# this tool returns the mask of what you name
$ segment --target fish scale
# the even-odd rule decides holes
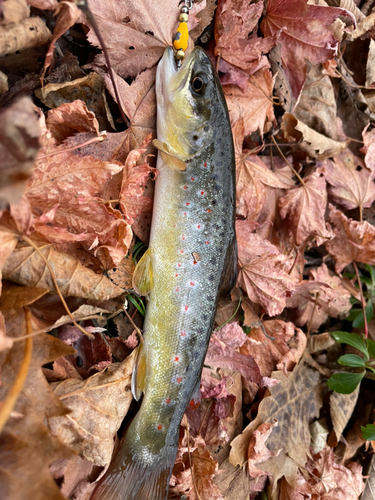
[[[111,465],[107,475],[94,492],[93,500],[161,500],[166,497],[169,480],[177,451],[180,422],[194,391],[199,384],[204,360],[212,330],[220,288],[227,270],[236,268],[235,234],[234,230],[235,206],[234,149],[227,109],[219,81],[204,50],[196,47],[178,72],[175,68],[172,49],[167,49],[158,68],[156,88],[158,100],[158,138],[168,158],[159,153],[157,163],[159,173],[156,181],[152,225],[148,254],[151,261],[153,285],[149,295],[144,326],[144,337],[134,381],[142,380],[143,402],[127,433],[122,448]],[[190,84],[195,75],[208,77],[207,89],[211,92],[205,101],[195,96]],[[141,369],[141,357],[147,361]],[[174,157],[179,160],[174,169]],[[187,167],[181,170],[182,160]],[[179,100],[182,93],[185,100]]]

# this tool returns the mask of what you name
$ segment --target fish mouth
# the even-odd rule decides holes
[[[177,65],[175,60],[173,48],[168,46],[165,50],[161,60],[158,65],[156,77],[156,91],[158,102],[158,113],[167,107],[168,103],[170,99],[170,83],[172,79],[177,72]],[[162,109],[159,110],[160,105]]]

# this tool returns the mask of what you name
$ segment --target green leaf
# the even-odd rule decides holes
[[[365,266],[370,275],[372,283],[372,288],[374,288],[375,286],[375,268],[370,266],[371,265],[365,264]]]
[[[353,322],[352,324],[354,328],[363,328],[364,326],[364,320],[363,311],[361,311],[361,312],[356,318]],[[366,312],[367,324],[371,321],[373,314],[373,307],[372,302],[370,299],[367,303],[365,310]]]
[[[363,313],[362,309],[354,308],[352,308],[349,313],[348,317],[346,319],[351,322],[352,322],[361,314],[363,318]]]
[[[140,299],[139,303],[135,298],[135,297],[129,294],[128,296],[127,294],[127,299],[135,306],[142,316],[145,316],[145,308],[143,303]]]
[[[365,366],[365,362],[360,356],[353,354],[347,354],[340,357],[337,362],[342,365],[353,367],[363,367]]]
[[[365,355],[365,361],[368,361],[369,357],[367,348],[364,339],[357,334],[347,332],[338,331],[334,332],[331,332],[331,334],[335,340],[337,342],[341,344],[344,343],[356,348]]]
[[[360,383],[366,372],[364,369],[362,373],[338,373],[333,375],[327,382],[327,384],[330,389],[342,394],[349,394],[353,392],[357,387]]]
[[[370,278],[362,276],[361,278],[360,278],[363,283],[365,283],[368,288],[371,288],[372,284],[372,282]]]
[[[361,426],[362,433],[363,439],[367,440],[368,441],[374,441],[375,439],[375,425],[373,424],[367,424],[365,427]]]
[[[367,339],[367,346],[370,357],[375,359],[375,342],[373,340],[369,339]]]

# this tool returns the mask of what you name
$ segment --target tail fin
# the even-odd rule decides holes
[[[146,464],[142,461],[137,461],[130,456],[127,447],[123,446],[111,464],[107,472],[99,482],[89,500],[165,500],[167,497],[169,480],[175,460],[175,456],[167,462],[158,462]]]

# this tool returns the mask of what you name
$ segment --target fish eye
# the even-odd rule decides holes
[[[193,91],[198,94],[202,94],[206,86],[206,82],[203,76],[195,76],[192,81],[191,83]]]

